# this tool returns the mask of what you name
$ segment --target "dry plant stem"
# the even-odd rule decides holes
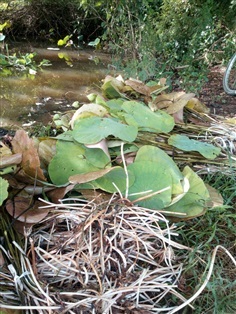
[[[84,210],[78,202],[78,209],[74,203],[70,211],[71,203],[51,204],[47,201],[45,206],[53,208],[50,215],[55,225],[64,217],[67,222],[67,230],[57,235],[49,229],[48,236],[44,235],[46,242],[50,243],[46,252],[43,238],[38,241],[41,247],[35,245],[35,251],[38,262],[37,268],[43,279],[64,287],[64,292],[57,292],[65,307],[65,313],[81,306],[91,310],[91,304],[99,307],[98,313],[111,313],[116,307],[122,313],[126,307],[124,302],[131,302],[130,309],[143,308],[155,313],[155,304],[160,302],[169,293],[176,295],[182,301],[186,300],[177,292],[177,281],[181,273],[182,265],[174,265],[171,246],[183,249],[189,249],[174,242],[171,238],[173,231],[173,227],[170,228],[166,219],[160,212],[133,206],[124,206],[117,201],[117,195],[113,195],[110,201],[95,208],[90,201],[88,208],[83,202]],[[71,292],[70,288],[76,277],[82,287],[76,292]],[[166,224],[166,229],[160,229],[159,221]],[[57,242],[60,236],[60,244]],[[163,263],[162,267],[158,262]]]
[[[50,214],[32,234],[25,234],[25,244],[23,249],[16,241],[12,242],[12,254],[19,253],[19,269],[12,268],[8,276],[3,276],[0,271],[0,278],[10,283],[13,288],[8,301],[8,289],[3,296],[0,292],[0,308],[37,311],[43,314],[53,313],[58,311],[62,314],[74,312],[103,314],[122,313],[127,310],[131,312],[140,311],[157,314],[162,312],[173,314],[187,306],[193,307],[190,303],[196,299],[206,286],[211,276],[217,251],[221,249],[227,253],[236,266],[236,262],[228,251],[221,246],[217,246],[213,252],[212,258],[206,279],[200,289],[187,301],[178,290],[179,279],[182,273],[182,264],[178,264],[174,257],[174,249],[185,250],[192,250],[172,240],[172,236],[177,236],[174,225],[169,226],[168,221],[161,212],[132,205],[126,206],[113,194],[110,200],[98,205],[92,201],[87,201],[70,198],[55,204],[43,200],[45,207],[50,208]],[[174,295],[183,304],[168,307],[166,300],[170,300]],[[33,260],[28,259],[33,254]],[[15,292],[18,288],[18,297]]]
[[[198,297],[202,292],[205,288],[210,279],[210,278],[212,274],[215,260],[217,252],[220,249],[224,251],[230,258],[235,266],[236,268],[236,261],[235,259],[227,249],[220,245],[217,245],[213,251],[210,265],[209,270],[207,276],[202,285],[199,289],[192,297],[176,308],[169,312],[169,314],[171,314],[175,313],[188,305]]]

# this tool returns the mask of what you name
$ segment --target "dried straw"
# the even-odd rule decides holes
[[[191,302],[198,297],[205,287],[211,276],[217,251],[222,249],[231,259],[236,266],[236,261],[228,251],[221,246],[217,246],[213,252],[207,277],[197,292],[187,301],[181,294],[178,287],[184,266],[175,259],[175,250],[182,250],[184,255],[191,249],[180,244],[172,239],[177,236],[174,225],[170,225],[161,212],[135,206],[126,200],[113,195],[111,199],[98,205],[94,200],[90,202],[82,199],[74,198],[64,199],[58,204],[44,201],[45,207],[50,209],[50,213],[46,219],[32,231],[25,232],[24,241],[9,241],[7,250],[1,245],[0,249],[8,260],[7,267],[0,268],[0,308],[24,310],[24,313],[80,313],[109,314],[128,313],[132,314],[167,313],[172,314],[187,306],[191,306]]]
[[[12,243],[18,251],[21,261],[21,269],[15,269],[12,264],[9,277],[14,278],[13,286],[17,288],[16,292],[12,292],[11,296],[6,294],[11,290],[8,281],[8,288],[5,293],[6,302],[1,301],[0,308],[10,303],[9,308],[25,309],[31,314],[35,308],[41,313],[153,313],[168,312],[174,309],[177,305],[172,303],[172,295],[179,299],[181,303],[186,301],[178,291],[178,283],[182,270],[182,265],[175,261],[174,249],[189,250],[189,248],[181,245],[171,239],[176,234],[164,216],[157,211],[129,205],[113,196],[110,200],[98,205],[94,202],[89,202],[77,199],[67,199],[58,204],[47,202],[44,207],[50,208],[50,214],[35,231],[29,235],[25,233],[25,246],[23,250],[16,242]]]

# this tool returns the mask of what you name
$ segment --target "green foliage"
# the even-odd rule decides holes
[[[93,149],[93,158],[94,158],[100,161],[99,164],[94,165],[94,161],[90,157],[89,151],[90,149],[81,144],[76,143],[67,141],[60,141],[60,139],[57,143],[57,152],[50,164],[49,167],[50,178],[54,184],[60,185],[64,184],[68,182],[68,178],[73,175],[90,172],[97,171],[104,168],[109,162],[107,155],[100,149]],[[69,150],[70,154],[66,154]],[[60,169],[60,171],[57,170]]]
[[[1,177],[0,178],[0,206],[1,206],[3,202],[8,196],[8,188],[9,184],[7,180],[6,180]]]
[[[29,71],[30,74],[36,74],[37,69],[42,67],[43,66],[49,66],[50,64],[48,60],[42,60],[38,65],[34,60],[35,55],[36,57],[36,53],[27,53],[23,55],[19,53],[18,55],[14,53],[13,55],[10,55],[7,49],[7,54],[0,54],[0,69],[8,68],[11,67],[17,70],[24,71]],[[10,71],[8,75],[12,74],[11,73]]]
[[[189,139],[187,136],[178,134],[174,134],[169,137],[168,142],[171,145],[180,149],[184,151],[197,151],[206,158],[210,159],[214,159],[220,154],[221,150],[220,148],[208,143],[199,142],[199,141],[193,139]]]
[[[137,126],[127,125],[124,124],[111,118],[91,117],[92,118],[83,119],[76,123],[73,132],[73,138],[77,141],[81,143],[88,144],[93,144],[98,142],[110,135],[112,135],[122,140],[130,142],[134,141],[137,135],[138,130]]]
[[[236,213],[236,193],[235,189],[236,183],[236,177],[233,169],[229,169],[228,173],[215,172],[215,173],[202,176],[203,180],[219,191],[224,199],[224,206],[219,206],[214,209],[207,211],[204,216],[188,221],[188,224],[181,223],[177,223],[179,235],[178,239],[184,244],[194,248],[194,251],[186,257],[184,261],[185,265],[185,270],[183,276],[186,284],[194,293],[203,281],[203,276],[206,272],[206,267],[210,267],[203,260],[209,260],[209,253],[214,249],[216,245],[221,245],[227,248],[231,248],[232,255],[235,256],[235,243],[236,231],[235,227]],[[227,259],[224,254],[220,254],[216,259],[213,274],[205,290],[195,301],[193,305],[197,314],[208,313],[206,314],[219,313],[234,313],[236,309],[235,294],[236,285],[235,276],[235,268],[228,264]]]
[[[140,206],[152,209],[164,209],[167,215],[173,216],[183,219],[187,219],[201,215],[212,205],[209,191],[202,179],[187,166],[181,172],[172,158],[168,156],[166,152],[156,146],[143,145],[138,150],[134,161],[126,166],[124,165],[125,155],[123,155],[123,167],[117,166],[116,159],[112,158],[114,154],[113,146],[121,146],[120,140],[124,141],[132,151],[137,151],[129,146],[140,145],[135,142],[138,138],[139,132],[159,133],[166,134],[173,131],[175,124],[173,117],[161,110],[154,112],[140,101],[127,100],[127,90],[131,92],[130,84],[141,92],[145,92],[151,103],[154,91],[159,90],[155,83],[150,90],[149,86],[139,82],[127,80],[126,82],[107,76],[101,90],[110,100],[94,94],[88,97],[94,103],[84,105],[77,109],[67,127],[72,128],[57,137],[57,151],[50,163],[48,169],[50,178],[54,184],[59,185],[72,183],[76,184],[76,190],[89,189],[99,189],[112,193],[118,191],[131,201]],[[176,146],[182,151],[197,151],[209,159],[214,159],[221,150],[210,144],[206,145],[195,140],[191,140],[186,136],[169,143],[172,148]],[[116,98],[122,94],[124,98]],[[188,98],[194,95],[187,94]],[[114,99],[111,100],[113,94]]]
[[[147,1],[120,1],[112,6],[107,6],[107,20],[102,24],[105,30],[102,39],[108,43],[109,50],[114,54],[114,65],[119,69],[123,69],[127,77],[131,76],[142,80],[146,80],[150,78],[164,76],[172,80],[172,85],[180,85],[188,90],[199,89],[203,83],[207,80],[207,70],[208,66],[229,58],[235,48],[235,21],[236,7],[233,1],[225,1],[227,2],[209,0],[205,1],[200,0],[196,1],[191,0],[185,1],[179,0]]]
[[[226,248],[231,248],[232,255],[235,256],[235,221],[236,217],[235,212],[232,208],[223,210],[211,210],[206,212],[204,216],[188,221],[188,224],[181,223],[177,223],[180,242],[193,248],[193,252],[184,258],[185,269],[182,277],[184,281],[185,287],[188,287],[187,292],[191,294],[195,292],[203,282],[205,275],[210,263],[204,262],[209,260],[209,255],[217,245],[221,245]],[[206,288],[196,299],[192,305],[195,307],[194,313],[200,314],[205,313],[210,314],[215,313],[234,313],[236,309],[235,294],[236,285],[235,276],[235,268],[228,264],[228,258],[223,254],[219,254],[216,258],[213,273]]]

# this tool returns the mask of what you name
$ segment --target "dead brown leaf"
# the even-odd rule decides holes
[[[174,100],[166,110],[167,113],[172,114],[176,113],[180,110],[181,110],[187,105],[188,101],[194,97],[196,95],[192,93],[188,93],[188,94],[181,95],[181,96],[175,99]]]
[[[111,194],[109,193],[107,193],[101,190],[83,189],[85,190],[80,190],[80,192],[86,200],[91,201],[92,201],[97,204],[101,204],[105,202],[108,202],[111,198]]]
[[[44,162],[46,166],[47,165],[48,165],[53,157],[56,153],[56,146],[57,140],[55,139],[46,139],[42,141],[40,141],[38,149],[38,152],[40,160]]]
[[[132,89],[140,94],[147,96],[150,96],[150,90],[148,86],[147,86],[141,81],[133,79],[128,79],[130,80],[126,80],[125,83],[128,86],[132,88]]]
[[[190,109],[194,109],[196,111],[200,113],[204,113],[208,114],[210,113],[210,109],[198,99],[194,97],[188,101],[186,105],[186,107]]]
[[[71,184],[65,187],[56,188],[51,191],[47,192],[47,196],[50,198],[51,202],[55,203],[57,204],[61,202],[59,200],[63,199],[65,195],[69,192],[74,188],[74,184]]]
[[[23,130],[17,130],[17,131],[12,141],[13,152],[16,153],[20,153],[22,154],[22,158],[21,167],[25,174],[31,177],[39,180],[46,181],[46,179],[41,168],[40,167],[40,162],[37,149],[36,148],[33,140],[29,138],[28,134]]]
[[[1,156],[0,154],[0,168],[8,167],[8,166],[20,164],[22,161],[22,154],[20,153],[16,153],[18,154],[14,154],[7,156]]]
[[[45,204],[39,201],[33,201],[32,198],[25,197],[21,196],[18,196],[13,199],[8,199],[6,203],[6,209],[9,214],[15,219],[21,222],[28,224],[35,224],[39,222],[44,218],[46,217],[49,211],[49,209],[41,208],[39,209],[40,206],[45,205]]]
[[[107,169],[102,169],[98,171],[91,172],[82,174],[79,174],[72,176],[69,177],[69,182],[73,184],[78,184],[87,183],[87,182],[95,180],[101,177],[109,172],[115,168],[105,168]]]

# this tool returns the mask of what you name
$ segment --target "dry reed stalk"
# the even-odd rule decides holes
[[[182,266],[174,262],[173,248],[184,249],[189,249],[180,245],[171,239],[174,234],[173,225],[170,229],[168,222],[160,212],[133,206],[127,206],[114,199],[109,202],[97,205],[89,203],[82,208],[75,203],[71,205],[72,200],[67,200],[58,205],[49,203],[44,206],[52,208],[50,218],[45,222],[50,228],[38,231],[33,235],[37,260],[38,278],[50,287],[50,294],[63,305],[62,313],[66,313],[70,310],[74,313],[79,313],[80,309],[85,313],[91,313],[93,309],[98,313],[122,313],[127,310],[140,312],[145,310],[149,313],[157,313],[161,311],[169,311],[175,307],[171,306],[167,309],[166,300],[171,300],[171,295],[177,296],[180,300],[184,301],[177,288]]]
[[[222,172],[227,174],[230,167],[231,174],[236,172],[236,136],[235,125],[229,124],[222,121],[214,121],[210,124],[206,125],[184,124],[177,124],[172,132],[168,134],[158,134],[143,132],[139,132],[136,142],[139,146],[148,145],[153,145],[162,149],[173,158],[176,163],[180,165],[183,164],[190,164],[194,166],[198,165],[198,167],[208,168],[208,173],[212,171],[214,174],[216,166]],[[213,160],[210,160],[205,158],[197,152],[190,151],[190,152],[180,150],[168,144],[168,138],[173,134],[179,134],[188,136],[191,139],[199,140],[203,142],[209,143],[221,148],[221,154]]]
[[[174,250],[183,250],[183,255],[190,249],[173,240],[177,236],[174,225],[170,225],[161,212],[126,204],[126,200],[118,199],[117,195],[113,195],[110,200],[97,205],[95,201],[90,202],[75,198],[63,199],[59,205],[44,201],[45,207],[50,208],[50,213],[40,225],[32,232],[25,232],[25,243],[21,246],[16,241],[12,242],[11,255],[1,246],[0,248],[9,260],[8,269],[0,270],[0,282],[2,288],[0,294],[0,308],[24,310],[24,313],[76,313],[112,314],[125,313],[145,314],[158,313],[174,313],[186,306],[191,306],[191,302],[200,294],[206,285],[211,275],[217,250],[222,248],[227,253],[235,264],[236,263],[228,251],[221,247],[217,247],[213,252],[212,261],[206,281],[194,296],[187,300],[182,296],[178,288],[183,266],[175,258]],[[11,258],[13,253],[18,255],[17,263]]]

